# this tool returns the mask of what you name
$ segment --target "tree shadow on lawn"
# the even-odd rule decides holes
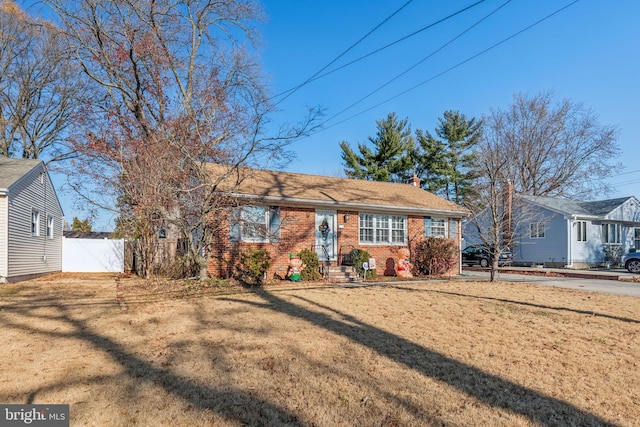
[[[282,299],[262,289],[255,289],[254,293],[264,299],[264,303],[228,298],[221,299],[250,305],[264,309],[268,309],[307,321],[317,326],[345,337],[374,351],[380,355],[402,364],[426,376],[444,383],[490,406],[503,409],[524,416],[533,422],[548,426],[557,425],[604,426],[616,426],[594,414],[587,413],[567,402],[551,397],[496,376],[487,373],[479,369],[433,351],[361,321],[353,317],[311,301],[306,301],[323,309],[327,309],[341,316],[343,320],[338,320],[324,313],[310,310]]]
[[[430,293],[440,294],[461,297],[491,301],[501,302],[509,304],[520,305],[529,307],[559,311],[573,312],[573,313],[599,317],[630,323],[636,323],[640,324],[640,320],[599,313],[593,311],[577,309],[559,306],[553,306],[542,304],[491,297],[466,294],[454,292],[429,289],[415,289],[396,286],[388,286],[394,289],[401,291],[411,292]]]
[[[155,366],[150,362],[131,353],[121,344],[92,330],[85,321],[74,318],[64,303],[51,298],[33,298],[33,307],[24,302],[15,306],[0,304],[0,326],[4,329],[10,328],[25,331],[33,340],[33,333],[52,339],[75,339],[87,342],[108,355],[123,368],[123,373],[116,376],[125,376],[140,382],[146,382],[162,388],[170,394],[182,399],[201,411],[213,411],[228,419],[247,425],[264,425],[299,426],[307,424],[285,409],[263,399],[258,398],[242,390],[213,388],[189,378],[177,374],[168,369]],[[29,404],[36,401],[38,394],[51,390],[58,390],[73,384],[63,382],[42,386],[31,392],[24,403]],[[70,331],[64,332],[37,327],[44,321],[62,322]],[[29,321],[18,323],[10,320],[4,313],[13,313],[24,317]],[[47,306],[56,310],[58,314],[40,314],[35,311]],[[92,377],[86,382],[98,382],[108,377]],[[116,305],[112,302],[104,306],[112,309]]]

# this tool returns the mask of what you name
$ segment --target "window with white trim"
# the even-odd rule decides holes
[[[533,238],[544,238],[545,236],[545,224],[541,222],[537,222],[539,223],[531,223],[530,226],[530,237]]]
[[[398,216],[374,214],[359,214],[359,244],[383,244],[404,245],[407,241],[407,218],[403,216]]]
[[[47,238],[49,239],[53,239],[54,229],[54,220],[53,216],[49,215],[48,217],[47,215]]]
[[[262,243],[279,240],[280,235],[280,212],[279,207],[271,207],[246,206],[233,209],[230,215],[230,240],[237,241]]]
[[[585,221],[577,221],[576,224],[576,231],[577,241],[580,242],[586,242],[587,240],[587,236],[586,231],[587,227],[587,222]]]
[[[34,209],[32,209],[31,218],[31,235],[34,236],[39,236],[40,234],[40,214],[38,210]]]
[[[602,242],[612,244],[621,244],[621,225],[612,223],[603,223],[602,226]]]
[[[424,233],[425,237],[447,237],[447,228],[448,220],[445,218],[432,217],[428,216],[424,218]]]

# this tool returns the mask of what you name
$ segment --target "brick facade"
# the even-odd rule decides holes
[[[304,249],[313,250],[315,243],[315,209],[280,206],[281,221],[280,236],[279,242],[260,243],[232,242],[229,237],[228,226],[223,227],[216,240],[212,242],[209,269],[210,275],[217,277],[231,277],[240,254],[248,248],[258,248],[267,250],[271,257],[271,267],[267,274],[267,279],[285,276],[287,270],[290,253],[297,253]],[[366,251],[376,259],[377,271],[379,275],[395,275],[395,265],[398,249],[407,246],[359,244],[359,212],[351,210],[337,210],[337,247],[338,255],[347,253],[353,248],[358,248]],[[424,217],[409,215],[407,223],[408,231],[408,248],[412,248],[414,243],[424,238]],[[457,264],[452,270],[453,275],[459,271]],[[459,222],[456,230],[460,230]],[[337,266],[337,261],[331,263]],[[460,239],[455,239],[458,244]]]

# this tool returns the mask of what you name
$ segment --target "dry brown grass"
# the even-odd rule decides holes
[[[220,285],[203,288],[144,283],[132,278],[117,281],[111,276],[64,275],[0,287],[0,322],[2,329],[0,403],[70,403],[72,426],[191,425],[422,426],[640,425],[640,379],[637,372],[640,358],[640,299],[520,284],[437,281],[418,283],[388,283],[382,286],[345,288],[326,285],[274,286],[255,291]]]

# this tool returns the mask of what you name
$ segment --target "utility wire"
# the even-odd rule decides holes
[[[380,106],[416,89],[457,68],[490,51],[543,22],[561,12],[579,1],[580,0],[575,0],[568,4],[517,32],[496,43],[474,55],[421,82],[416,85],[374,105],[342,120],[332,125],[323,128],[309,135],[309,136],[314,135],[325,130],[336,126],[354,118]]]
[[[392,46],[418,34],[452,18],[482,3],[487,0],[480,0],[475,3],[451,14],[415,31],[373,51],[351,61],[339,67],[333,69],[323,74],[319,74],[325,69],[328,68],[328,65],[314,75],[302,84],[291,89],[289,89],[273,97],[275,98],[289,92],[292,92],[277,103],[281,102],[292,93],[304,85],[329,75],[382,51]]]
[[[407,2],[377,25],[371,30],[366,34],[331,61],[326,65],[302,83],[295,87],[275,96],[274,98],[279,96],[288,92],[289,93],[276,103],[276,105],[282,102],[302,87],[312,81],[321,73],[333,64],[339,59],[351,50],[397,14],[403,9],[410,4],[414,0],[408,0]]]
[[[353,103],[344,109],[338,112],[324,121],[319,125],[320,127],[354,107],[406,74],[436,54],[474,28],[484,21],[511,2],[513,0],[508,0],[502,4],[485,16],[466,29],[432,52],[393,78],[358,100]]]

